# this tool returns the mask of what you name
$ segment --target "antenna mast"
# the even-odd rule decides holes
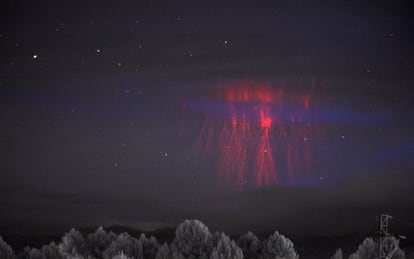
[[[392,216],[385,214],[381,214],[379,220],[379,259],[389,259],[389,252],[393,250],[391,246],[392,246],[392,243],[388,241],[387,242],[388,238],[392,236],[388,231],[389,227],[389,220],[392,219]]]

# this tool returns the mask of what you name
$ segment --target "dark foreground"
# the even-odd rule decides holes
[[[291,235],[282,233],[293,242],[295,250],[300,258],[312,259],[329,258],[333,255],[338,248],[342,248],[343,258],[346,258],[357,250],[365,238],[373,235],[375,233],[357,234],[351,234],[339,236],[319,236]],[[59,244],[62,240],[62,236],[66,233],[0,233],[0,235],[6,243],[10,245],[17,255],[21,251],[26,247],[39,248],[52,242]],[[151,231],[143,231],[129,227],[117,226],[104,227],[105,231],[120,234],[126,232],[131,236],[137,239],[144,233],[147,237],[154,236],[160,245],[166,243],[173,244],[176,233],[176,228],[168,228]],[[406,258],[414,258],[414,233],[400,240],[399,246],[405,253]],[[79,231],[85,238],[90,234],[95,232],[96,227],[80,228]],[[256,233],[257,237],[262,241],[267,239],[273,232],[270,231],[266,233]],[[231,235],[230,238],[237,241],[241,235]]]

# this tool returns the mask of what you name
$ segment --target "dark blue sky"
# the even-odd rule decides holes
[[[123,224],[145,229],[174,225],[186,218],[199,218],[211,227],[243,232],[249,229],[279,229],[293,232],[366,231],[378,212],[394,213],[404,218],[414,218],[413,200],[414,108],[414,70],[412,6],[400,1],[359,2],[259,1],[194,2],[190,1],[140,1],[132,2],[72,1],[64,4],[53,1],[9,1],[0,7],[0,118],[2,122],[0,130],[0,231],[12,231],[30,226],[36,229],[46,225],[66,229],[73,225]],[[283,90],[297,97],[313,87],[311,108],[301,116],[302,123],[319,129],[311,138],[312,167],[308,169],[299,161],[300,176],[291,181],[263,187],[247,184],[243,189],[219,182],[218,152],[205,156],[193,151],[207,117],[218,129],[230,119],[227,101],[218,97],[217,88],[246,81],[266,82],[274,91]],[[289,121],[291,114],[297,114],[304,108],[285,100],[283,109],[273,108],[272,116],[279,126],[290,130]],[[286,174],[285,160],[274,155],[281,174]],[[241,104],[235,108],[255,113],[254,104]],[[285,141],[277,150],[288,149]],[[254,124],[258,119],[252,115],[248,118]],[[218,147],[220,140],[216,139],[211,144]]]

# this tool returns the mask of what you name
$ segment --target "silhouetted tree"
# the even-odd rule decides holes
[[[12,248],[3,240],[1,236],[0,237],[0,258],[9,259],[14,259],[16,257],[14,252]]]
[[[114,259],[134,259],[127,256],[122,252],[119,253],[121,254],[116,255],[113,257],[111,258]]]
[[[58,244],[57,246],[54,242],[52,242],[48,245],[42,246],[41,251],[44,256],[44,258],[42,259],[57,259],[64,258],[60,252],[59,248]]]
[[[343,259],[343,256],[342,251],[339,247],[339,249],[337,249],[334,255],[329,258],[331,259]]]
[[[244,256],[244,258],[249,259],[254,259],[258,258],[261,253],[262,245],[259,239],[251,232],[247,232],[247,233],[240,237],[237,242],[238,246],[242,249]]]
[[[43,245],[41,249],[37,249],[33,248],[25,247],[23,251],[18,254],[18,258],[25,259],[63,259],[64,257],[61,253],[58,246],[53,242],[52,242],[48,245]]]
[[[111,259],[115,256],[122,254],[123,254],[128,257],[135,258],[140,258],[141,252],[140,254],[140,249],[138,240],[136,238],[132,237],[127,233],[121,233],[115,238],[109,246],[104,252],[103,254],[103,258],[107,259]]]
[[[62,237],[62,241],[59,245],[59,250],[61,254],[65,257],[88,257],[89,253],[86,243],[84,238],[80,232],[74,229],[72,229]]]
[[[212,252],[210,258],[213,259],[241,259],[243,258],[243,254],[242,250],[238,247],[236,243],[223,233],[219,234]]]
[[[43,258],[43,254],[37,249],[28,247],[25,247],[22,251],[18,253],[17,258],[20,259],[41,259]]]
[[[146,234],[141,234],[141,235],[138,241],[140,246],[140,252],[141,252],[140,256],[145,259],[154,259],[158,251],[159,247],[159,245],[157,241],[154,237],[147,238],[145,235]]]
[[[179,256],[181,255],[185,258],[191,259],[196,258],[208,258],[211,253],[212,249],[212,235],[207,227],[201,221],[197,220],[186,220],[176,228],[176,233],[175,238],[173,242],[172,251],[174,256]]]
[[[289,239],[275,231],[274,234],[270,235],[268,239],[263,243],[262,258],[265,259],[297,259],[298,257],[293,244]]]
[[[87,246],[93,256],[99,258],[103,258],[103,253],[111,244],[116,238],[117,236],[115,233],[111,232],[107,232],[102,228],[104,227],[98,227],[95,232],[88,235],[86,240]]]
[[[358,248],[357,251],[350,256],[349,259],[373,259],[377,258],[379,247],[378,243],[376,242],[371,238],[366,238]],[[394,252],[391,258],[394,259],[404,259],[405,255],[403,251],[398,247],[398,241],[396,238],[392,237],[388,237],[385,241],[392,250],[390,251],[386,251],[387,253]]]
[[[155,258],[158,259],[168,259],[172,258],[172,253],[171,255],[170,249],[167,243],[164,243],[158,250]]]

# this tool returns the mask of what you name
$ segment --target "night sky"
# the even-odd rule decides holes
[[[68,230],[71,226],[122,225],[145,229],[175,226],[187,218],[199,218],[211,228],[232,232],[279,230],[291,233],[327,234],[370,231],[375,229],[375,216],[381,212],[414,220],[414,51],[414,7],[401,1],[252,1],[164,1],[11,1],[1,4],[0,13],[0,211],[0,231],[38,231],[43,228]]]

